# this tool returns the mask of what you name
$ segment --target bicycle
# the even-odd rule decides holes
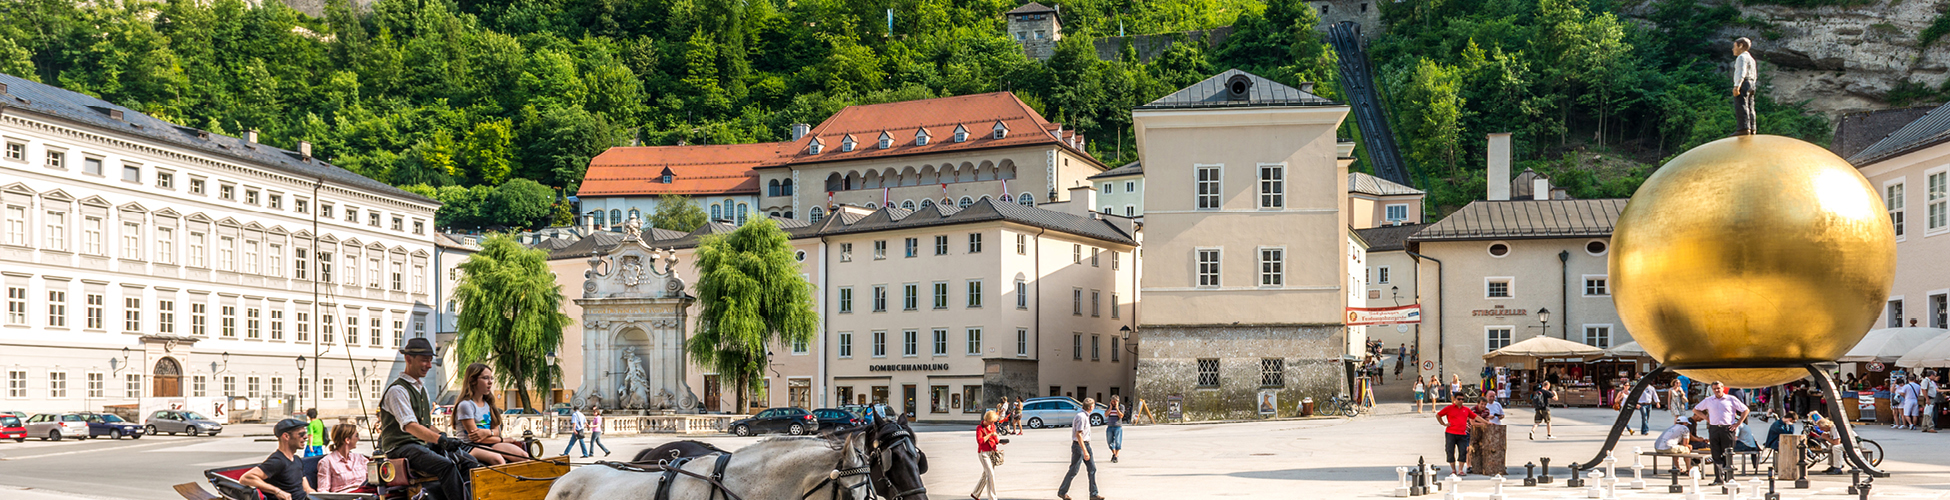
[[[1826,463],[1835,446],[1816,434],[1803,442],[1808,443],[1804,448],[1804,456],[1809,464]],[[1879,467],[1884,455],[1883,448],[1876,441],[1855,435],[1856,447],[1870,463],[1871,467]]]
[[[1342,393],[1329,398],[1318,413],[1326,415],[1340,414],[1350,418],[1357,416],[1361,410],[1360,405],[1354,404],[1347,394]]]

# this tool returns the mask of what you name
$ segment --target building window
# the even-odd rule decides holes
[[[8,287],[7,292],[7,323],[13,325],[27,325],[27,289],[23,287]]]
[[[1950,213],[1946,213],[1946,197],[1950,188],[1945,184],[1950,183],[1950,175],[1943,172],[1937,172],[1927,176],[1927,185],[1928,189],[1926,203],[1928,217],[1927,230],[1932,231],[1942,230],[1950,223]]]
[[[16,142],[7,142],[5,145],[5,159],[18,162],[24,162],[26,146],[25,144]]]
[[[259,242],[255,241],[246,241],[244,247],[242,272],[249,274],[258,274],[259,252],[258,253]]]
[[[105,385],[104,376],[102,373],[95,372],[86,374],[87,378],[87,398],[104,398],[105,394],[104,385]]]
[[[932,334],[933,344],[932,354],[936,356],[946,356],[948,349],[948,329],[933,329]]]
[[[1408,220],[1408,210],[1409,206],[1404,204],[1393,204],[1385,206],[1384,219],[1388,222],[1404,222]]]
[[[413,293],[418,294],[425,294],[425,266],[420,264],[413,265]]]
[[[6,244],[18,246],[27,246],[27,210],[25,206],[11,205],[6,207]]]
[[[1510,247],[1507,243],[1498,242],[1490,244],[1487,248],[1488,253],[1493,257],[1500,258],[1507,256],[1510,252]]]
[[[1196,204],[1196,208],[1202,210],[1215,210],[1220,208],[1220,194],[1221,170],[1219,166],[1195,166]]]
[[[821,222],[824,217],[825,213],[824,209],[820,207],[812,207],[809,212],[809,222],[815,224]]]
[[[123,222],[121,233],[123,244],[121,258],[129,260],[142,260],[142,244],[141,224],[134,222]]]
[[[852,358],[852,332],[839,332],[838,337],[838,357],[843,358]]]
[[[980,308],[983,304],[983,280],[967,280],[967,294],[966,307],[971,308]]]
[[[247,394],[249,398],[256,399],[261,397],[260,386],[261,379],[257,376],[250,376],[246,378],[247,384]]]
[[[191,303],[191,318],[192,334],[202,336],[207,334],[207,305],[202,303]]]
[[[1112,251],[1110,253],[1112,266],[1111,267],[1113,271],[1121,269],[1120,256],[1121,252]]]
[[[1929,308],[1930,326],[1934,328],[1946,328],[1945,324],[1950,324],[1950,303],[1947,303],[1947,296],[1942,294],[1929,296]]]
[[[880,260],[885,259],[886,256],[887,244],[885,240],[876,240],[874,243],[874,247],[873,258],[876,260]]]
[[[224,271],[236,271],[234,254],[235,240],[230,237],[219,237],[218,260],[218,269]]]
[[[947,255],[948,251],[948,237],[945,235],[938,235],[934,237],[934,255]]]
[[[1888,318],[1888,322],[1886,326],[1890,328],[1898,328],[1904,326],[1903,321],[1903,303],[1901,299],[1895,299],[1888,302],[1886,314]]]
[[[1488,278],[1486,281],[1486,298],[1512,298],[1511,282],[1511,278]]]
[[[982,353],[982,336],[983,330],[980,328],[966,328],[966,354],[971,355],[978,355]]]
[[[1391,268],[1388,266],[1378,266],[1376,269],[1377,284],[1390,284],[1391,275]]]
[[[1262,358],[1260,364],[1261,372],[1260,387],[1284,387],[1284,358]]]
[[[49,372],[49,398],[61,399],[67,397],[67,373],[63,372]]]
[[[918,330],[910,330],[902,331],[903,339],[903,350],[902,352],[904,357],[914,357],[918,356]]]
[[[1027,309],[1028,303],[1027,297],[1028,289],[1025,279],[1017,279],[1015,282],[1015,289],[1016,307],[1019,309]]]
[[[1100,348],[1100,335],[1092,334],[1090,340],[1091,361],[1095,362],[1100,360],[1101,349]]]
[[[1073,360],[1083,360],[1083,342],[1081,333],[1073,333]]]
[[[1101,249],[1094,247],[1090,247],[1090,259],[1092,267],[1100,267],[1100,261]]]
[[[46,152],[46,167],[57,169],[65,169],[65,152],[52,150]]]
[[[1905,232],[1904,218],[1905,214],[1904,205],[1905,201],[1904,190],[1904,184],[1899,182],[1891,184],[1885,187],[1885,204],[1888,210],[1894,230],[1894,234],[1899,238],[1904,236]]]
[[[1101,292],[1097,290],[1091,290],[1090,294],[1091,304],[1091,317],[1101,317]]]
[[[1604,296],[1609,295],[1608,280],[1607,276],[1587,276],[1584,280],[1584,296]]]
[[[158,300],[158,331],[162,333],[174,333],[174,301],[170,300]]]
[[[1512,341],[1512,335],[1513,329],[1510,327],[1488,327],[1486,330],[1486,352],[1493,351],[1510,345]]]
[[[1016,234],[1016,249],[1019,255],[1026,255],[1027,251],[1027,238],[1026,234]]]
[[[280,309],[271,309],[269,313],[270,339],[274,341],[282,341],[284,338],[284,328],[285,324],[283,319],[284,311]],[[256,309],[252,309],[254,314]]]
[[[853,313],[853,289],[850,287],[840,287],[838,291],[839,313]]]
[[[228,338],[232,338],[236,337],[236,306],[220,306],[220,333],[222,337]]]
[[[1220,268],[1221,251],[1217,249],[1197,249],[1196,253],[1196,265],[1197,287],[1217,287],[1221,285],[1219,272]]]
[[[66,327],[66,291],[60,290],[48,290],[48,327]],[[163,333],[169,333],[167,330]]]
[[[1283,248],[1261,248],[1260,253],[1260,286],[1267,287],[1276,287],[1283,286],[1284,261],[1283,257],[1284,253]]]
[[[84,157],[84,173],[97,176],[103,176],[103,160],[99,158]]]
[[[1584,327],[1584,342],[1589,345],[1600,348],[1610,348],[1610,333],[1611,329],[1609,325],[1602,325],[1596,326],[1588,325]]]
[[[130,333],[138,333],[142,332],[141,325],[141,299],[138,297],[125,297],[124,311],[125,315],[124,320],[124,331]]]
[[[886,347],[887,339],[887,335],[886,331],[874,331],[872,334],[873,345],[872,350],[872,357],[879,358],[885,358],[887,350]]]
[[[903,285],[903,310],[908,311],[914,311],[918,310],[918,284],[911,283]]]
[[[905,238],[904,243],[904,257],[911,258],[918,256],[918,238]]]
[[[102,256],[106,256],[104,245],[104,222],[102,218],[94,217],[84,217],[84,223],[83,246],[82,251],[87,254]]]
[[[1024,328],[1018,328],[1016,337],[1017,351],[1017,356],[1028,356],[1029,352],[1028,329]]]
[[[1259,208],[1266,209],[1284,208],[1284,165],[1259,165]]]
[[[311,327],[310,316],[309,312],[297,312],[295,316],[296,334],[296,341],[301,342],[310,342],[310,331]]]
[[[63,251],[67,250],[66,243],[66,213],[58,211],[47,211],[45,219],[45,230],[44,241],[47,249]]]
[[[22,399],[27,397],[27,372],[19,370],[11,370],[7,372],[8,378],[8,390],[7,397],[11,399]]]
[[[105,329],[105,295],[101,294],[87,294],[85,297],[85,328],[97,330]]]
[[[245,325],[245,335],[247,339],[256,339],[260,338],[261,326],[261,309],[253,307],[245,309],[246,318]]]
[[[873,288],[873,312],[885,312],[887,309],[887,291],[885,285],[875,285]]]
[[[1073,315],[1082,316],[1082,306],[1083,290],[1080,288],[1073,288]]]
[[[1215,358],[1201,358],[1196,360],[1198,373],[1197,383],[1198,387],[1215,388],[1220,385],[1219,366],[1219,360]]]
[[[1102,194],[1109,194],[1113,193],[1113,184],[1108,182],[1101,184],[1099,191]]]
[[[1081,264],[1083,258],[1082,245],[1078,244],[1073,244],[1073,263],[1077,264]]]
[[[948,282],[936,282],[932,284],[932,303],[933,309],[939,310],[948,308],[949,297]]]
[[[396,261],[391,263],[390,271],[390,278],[391,290],[396,292],[405,291],[404,282],[403,263]]]
[[[840,262],[852,262],[852,243],[842,243],[840,246],[839,258]]]
[[[1114,319],[1121,317],[1121,304],[1119,300],[1119,294],[1114,292],[1110,294],[1110,317]]]

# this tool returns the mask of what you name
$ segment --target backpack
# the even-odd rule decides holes
[[[1539,408],[1544,408],[1548,404],[1548,400],[1546,396],[1546,391],[1539,389],[1541,390],[1534,390],[1530,395],[1530,400],[1533,406]]]

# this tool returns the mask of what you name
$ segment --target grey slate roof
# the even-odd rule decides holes
[[[1031,2],[1014,9],[1005,13],[1010,15],[1019,14],[1028,14],[1050,12],[1058,12],[1053,8],[1035,2]]]
[[[1409,237],[1409,241],[1421,241],[1598,237],[1608,236],[1612,233],[1619,215],[1626,205],[1628,199],[1592,199],[1594,200],[1476,201]]]
[[[1945,104],[1932,110],[1864,149],[1847,159],[1853,165],[1859,168],[1892,157],[1945,142],[1950,139],[1950,104]]]
[[[1172,109],[1281,106],[1322,106],[1339,104],[1325,98],[1236,69],[1230,69],[1135,109]],[[1228,101],[1225,94],[1225,83],[1235,75],[1246,75],[1253,83],[1248,92],[1248,99],[1241,101]]]
[[[149,139],[238,161],[301,178],[321,178],[328,182],[373,191],[382,195],[423,203],[439,202],[394,187],[329,164],[315,158],[309,162],[303,161],[297,152],[261,144],[252,144],[242,139],[211,133],[207,139],[199,138],[197,129],[179,126],[94,97],[1,73],[0,80],[9,88],[6,96],[0,98],[0,108],[17,109],[53,116],[99,128]],[[118,121],[109,118],[107,110],[120,110],[124,120]]]
[[[1426,194],[1424,191],[1419,190],[1368,174],[1359,172],[1349,172],[1348,177],[1348,192],[1360,193],[1381,196]]]
[[[1367,252],[1401,251],[1405,249],[1405,243],[1408,238],[1418,232],[1428,227],[1428,224],[1405,224],[1396,226],[1386,226],[1353,230],[1361,239],[1369,244]]]
[[[1093,179],[1120,177],[1134,175],[1141,175],[1143,172],[1141,161],[1135,161],[1128,164],[1097,174],[1087,177],[1087,179]]]

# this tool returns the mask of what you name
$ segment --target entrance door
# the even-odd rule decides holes
[[[917,385],[907,384],[903,386],[903,404],[902,411],[906,413],[908,420],[912,421],[916,419]]]
[[[706,411],[712,412],[716,412],[720,411],[720,383],[718,375],[704,375],[704,407]]]
[[[151,396],[169,398],[182,397],[181,384],[181,367],[173,358],[163,357],[158,361],[153,370]]]

